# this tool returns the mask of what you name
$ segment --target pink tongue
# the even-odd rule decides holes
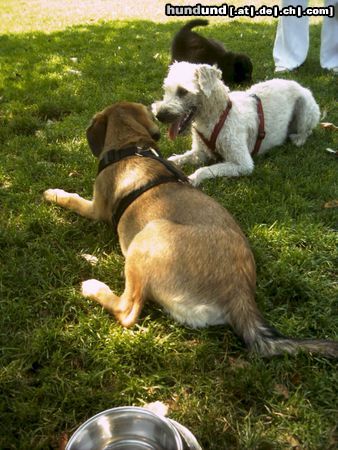
[[[169,138],[172,140],[174,140],[177,136],[179,129],[180,124],[180,120],[179,120],[175,122],[174,122],[170,127],[168,131]]]

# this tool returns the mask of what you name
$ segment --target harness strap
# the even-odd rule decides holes
[[[99,162],[98,172],[97,175],[103,170],[110,165],[130,156],[146,156],[150,157],[154,155],[159,158],[163,158],[160,152],[153,149],[143,149],[140,147],[134,146],[129,147],[117,150],[113,149],[110,150],[103,155]]]
[[[216,141],[219,134],[230,111],[232,107],[232,103],[230,99],[229,100],[226,109],[224,110],[219,119],[212,132],[210,139],[207,139],[200,131],[195,128],[195,129],[199,136],[205,144],[214,155],[218,161],[222,160],[222,158],[216,150]]]
[[[212,132],[210,139],[207,139],[199,130],[195,128],[197,133],[201,139],[212,153],[218,162],[223,160],[222,156],[216,151],[216,141],[219,134],[222,128],[230,110],[232,106],[232,102],[229,100],[227,107],[222,114],[218,122],[215,126]],[[250,95],[255,98],[257,103],[257,112],[259,120],[259,124],[257,137],[253,151],[250,153],[253,158],[258,152],[260,148],[262,142],[266,135],[265,130],[264,114],[261,99],[255,94]]]
[[[139,197],[146,192],[155,187],[165,183],[174,182],[180,182],[177,178],[172,175],[162,176],[150,181],[146,184],[128,194],[119,201],[117,207],[115,211],[112,215],[112,223],[116,231],[119,222],[122,216],[128,207]]]
[[[163,165],[170,171],[170,175],[165,175],[159,176],[140,187],[132,191],[118,201],[115,210],[112,214],[112,222],[116,232],[117,228],[120,219],[125,211],[130,205],[134,201],[141,195],[154,187],[170,182],[178,182],[189,183],[189,178],[171,162],[165,159],[161,156],[160,152],[153,149],[144,149],[134,146],[118,150],[112,149],[104,154],[99,163],[98,171],[97,175],[101,173],[105,168],[121,160],[132,156],[145,157],[153,159],[159,162]]]
[[[265,137],[266,133],[265,132],[265,127],[264,114],[261,100],[257,95],[253,94],[251,95],[256,99],[257,105],[257,112],[259,120],[259,124],[257,137],[255,145],[253,151],[251,152],[251,156],[254,157],[258,152],[260,148],[262,142]]]

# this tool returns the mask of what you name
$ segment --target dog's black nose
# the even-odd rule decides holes
[[[161,111],[157,112],[156,117],[160,122],[166,122],[167,120],[168,114],[164,111],[159,110]]]
[[[156,118],[161,122],[166,123],[173,123],[178,118],[177,115],[172,113],[172,112],[165,110],[161,110],[156,114]]]
[[[152,134],[152,138],[156,141],[158,141],[160,139],[161,135],[162,134],[158,131],[153,133]]]

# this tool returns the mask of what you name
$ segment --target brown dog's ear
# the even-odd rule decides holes
[[[94,156],[98,157],[102,151],[104,144],[106,135],[107,123],[107,118],[105,114],[99,113],[94,116],[90,125],[87,129],[86,132],[88,143]]]

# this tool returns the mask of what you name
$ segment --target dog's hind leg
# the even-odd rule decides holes
[[[320,117],[320,111],[318,106],[310,92],[306,90],[305,94],[297,99],[295,104],[293,116],[290,125],[291,132],[289,136],[291,141],[297,146],[303,145],[308,137],[312,132],[313,128],[318,124]]]
[[[125,288],[123,293],[120,297],[113,293],[107,285],[97,280],[88,280],[82,283],[82,294],[86,297],[93,299],[109,312],[114,315],[121,325],[128,328],[135,324],[140,314],[146,297],[148,293],[147,288],[148,272],[143,270],[147,258],[143,259],[137,247],[134,251],[131,245],[126,253],[125,274]]]
[[[89,280],[82,282],[82,295],[92,299],[99,303],[102,307],[115,316],[115,317],[121,324],[123,326],[128,328],[135,324],[143,307],[144,299],[142,293],[141,284],[137,278],[132,275],[129,275],[126,281],[126,285],[124,293],[120,297],[114,294],[108,286],[104,283],[94,279]]]

